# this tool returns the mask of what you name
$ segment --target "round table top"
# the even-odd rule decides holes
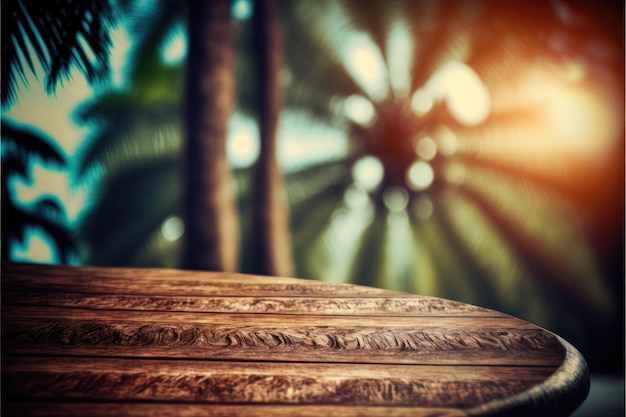
[[[290,278],[266,277],[219,272],[198,272],[174,270],[50,266],[7,263],[2,264],[2,409],[4,415],[151,416],[165,415],[306,416],[380,416],[569,415],[586,397],[589,387],[588,367],[578,351],[557,335],[522,320],[492,310],[439,298],[407,294],[367,287]]]

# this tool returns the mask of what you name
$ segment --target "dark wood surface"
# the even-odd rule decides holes
[[[225,273],[150,269],[71,267],[3,263],[2,274],[2,415],[29,416],[160,416],[392,416],[569,415],[585,398],[590,386],[585,360],[571,345],[558,336],[522,320],[495,311],[448,300],[363,287],[306,280]]]

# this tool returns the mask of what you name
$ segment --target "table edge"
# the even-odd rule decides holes
[[[588,395],[590,387],[590,378],[588,365],[581,353],[573,346],[561,337],[544,329],[555,336],[565,349],[565,355],[561,364],[545,381],[509,398],[497,400],[464,410],[469,416],[494,417],[498,416],[517,417],[532,415],[537,416],[568,416],[582,404]]]

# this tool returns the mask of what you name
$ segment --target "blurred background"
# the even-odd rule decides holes
[[[222,17],[201,37],[202,20],[189,18],[201,2],[133,0],[63,1],[10,0],[2,3],[2,259],[50,263],[226,269],[227,264],[194,265],[187,253],[203,251],[197,231],[206,228],[216,243],[207,250],[229,254],[235,270],[368,285],[452,299],[504,311],[556,332],[574,344],[586,356],[592,371],[592,394],[577,415],[624,415],[624,5],[623,1],[541,0],[404,0],[303,0],[207,2]],[[220,51],[214,62],[229,64],[223,87],[234,81],[233,95],[222,113],[202,113],[222,139],[210,161],[196,162],[188,150],[196,139],[189,115],[201,111],[191,97],[206,86],[190,81],[202,63],[199,45],[213,32],[210,47]],[[209,207],[213,224],[187,209],[196,197],[207,194],[232,202],[232,206]],[[210,170],[221,179],[220,192],[195,189],[194,176]]]

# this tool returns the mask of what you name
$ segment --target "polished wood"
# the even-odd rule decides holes
[[[584,399],[590,386],[585,360],[570,344],[554,334],[522,320],[495,311],[448,300],[364,287],[307,280],[226,273],[147,269],[72,267],[3,263],[2,276],[2,415],[37,416],[173,415],[318,416],[376,416],[569,415]]]

